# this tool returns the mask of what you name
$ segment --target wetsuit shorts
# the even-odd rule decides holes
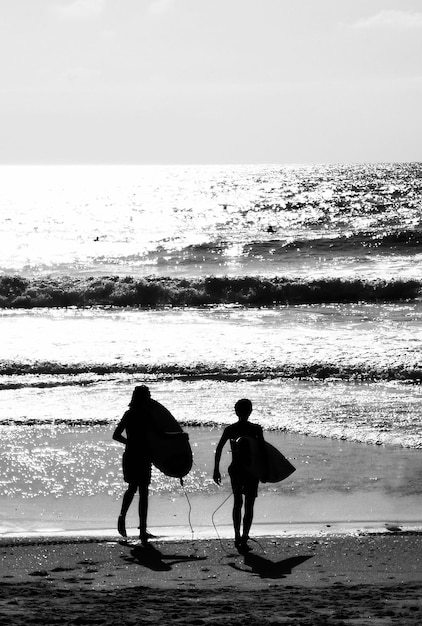
[[[140,485],[149,485],[151,481],[151,462],[143,457],[138,456],[126,451],[123,454],[122,465],[123,471],[123,475],[125,482]]]
[[[259,479],[254,476],[244,469],[238,467],[233,463],[228,467],[228,471],[230,478],[233,492],[235,493],[240,491],[244,495],[256,498],[258,494],[258,489]]]

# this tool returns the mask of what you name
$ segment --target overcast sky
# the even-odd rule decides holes
[[[422,161],[422,0],[0,0],[0,162],[216,163],[280,163],[400,161]]]

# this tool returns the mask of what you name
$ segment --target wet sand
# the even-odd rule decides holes
[[[422,617],[422,534],[415,532],[387,532],[380,534],[363,534],[318,537],[260,537],[250,542],[251,552],[239,555],[231,540],[153,541],[148,549],[133,541],[118,541],[116,537],[11,539],[1,539],[2,569],[0,591],[0,624],[163,624],[260,624],[325,625],[329,626],[379,624],[420,625]]]

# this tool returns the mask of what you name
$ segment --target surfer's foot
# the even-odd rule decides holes
[[[118,518],[118,522],[117,527],[119,533],[122,537],[126,538],[127,536],[125,524],[125,519],[121,514]]]
[[[247,540],[248,542],[248,538],[240,538],[240,537],[235,539],[235,546],[237,550],[241,553],[250,551],[251,549],[248,545]]]
[[[150,537],[150,533],[146,532],[141,532],[139,536],[140,539],[143,546],[149,545],[148,544]]]
[[[247,552],[251,551],[251,549],[247,542],[248,542],[248,538],[242,538],[244,537],[240,538],[236,538],[235,542],[235,546],[237,550],[241,553]]]

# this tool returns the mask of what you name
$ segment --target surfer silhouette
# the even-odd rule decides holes
[[[147,531],[148,490],[151,479],[151,455],[146,434],[146,421],[149,406],[152,402],[149,388],[145,385],[135,386],[129,406],[113,433],[113,439],[126,445],[122,460],[123,476],[128,485],[127,489],[124,494],[120,514],[118,518],[118,533],[126,538],[126,515],[135,495],[139,490],[139,521],[140,539],[145,545],[151,536]]]
[[[240,438],[245,437],[250,437],[262,442],[262,450],[265,459],[265,447],[262,426],[247,421],[252,411],[252,402],[248,399],[241,399],[235,403],[235,412],[238,418],[237,422],[225,428],[216,449],[213,479],[218,485],[222,482],[219,468],[222,451],[226,442],[230,441],[232,456],[232,461],[228,469],[234,498],[233,511],[233,522],[236,548],[240,551],[245,551],[249,550],[248,544],[249,534],[253,519],[254,505],[258,492],[259,479],[251,474],[243,465],[241,461]],[[243,498],[244,495],[244,510],[242,534],[241,529]]]

